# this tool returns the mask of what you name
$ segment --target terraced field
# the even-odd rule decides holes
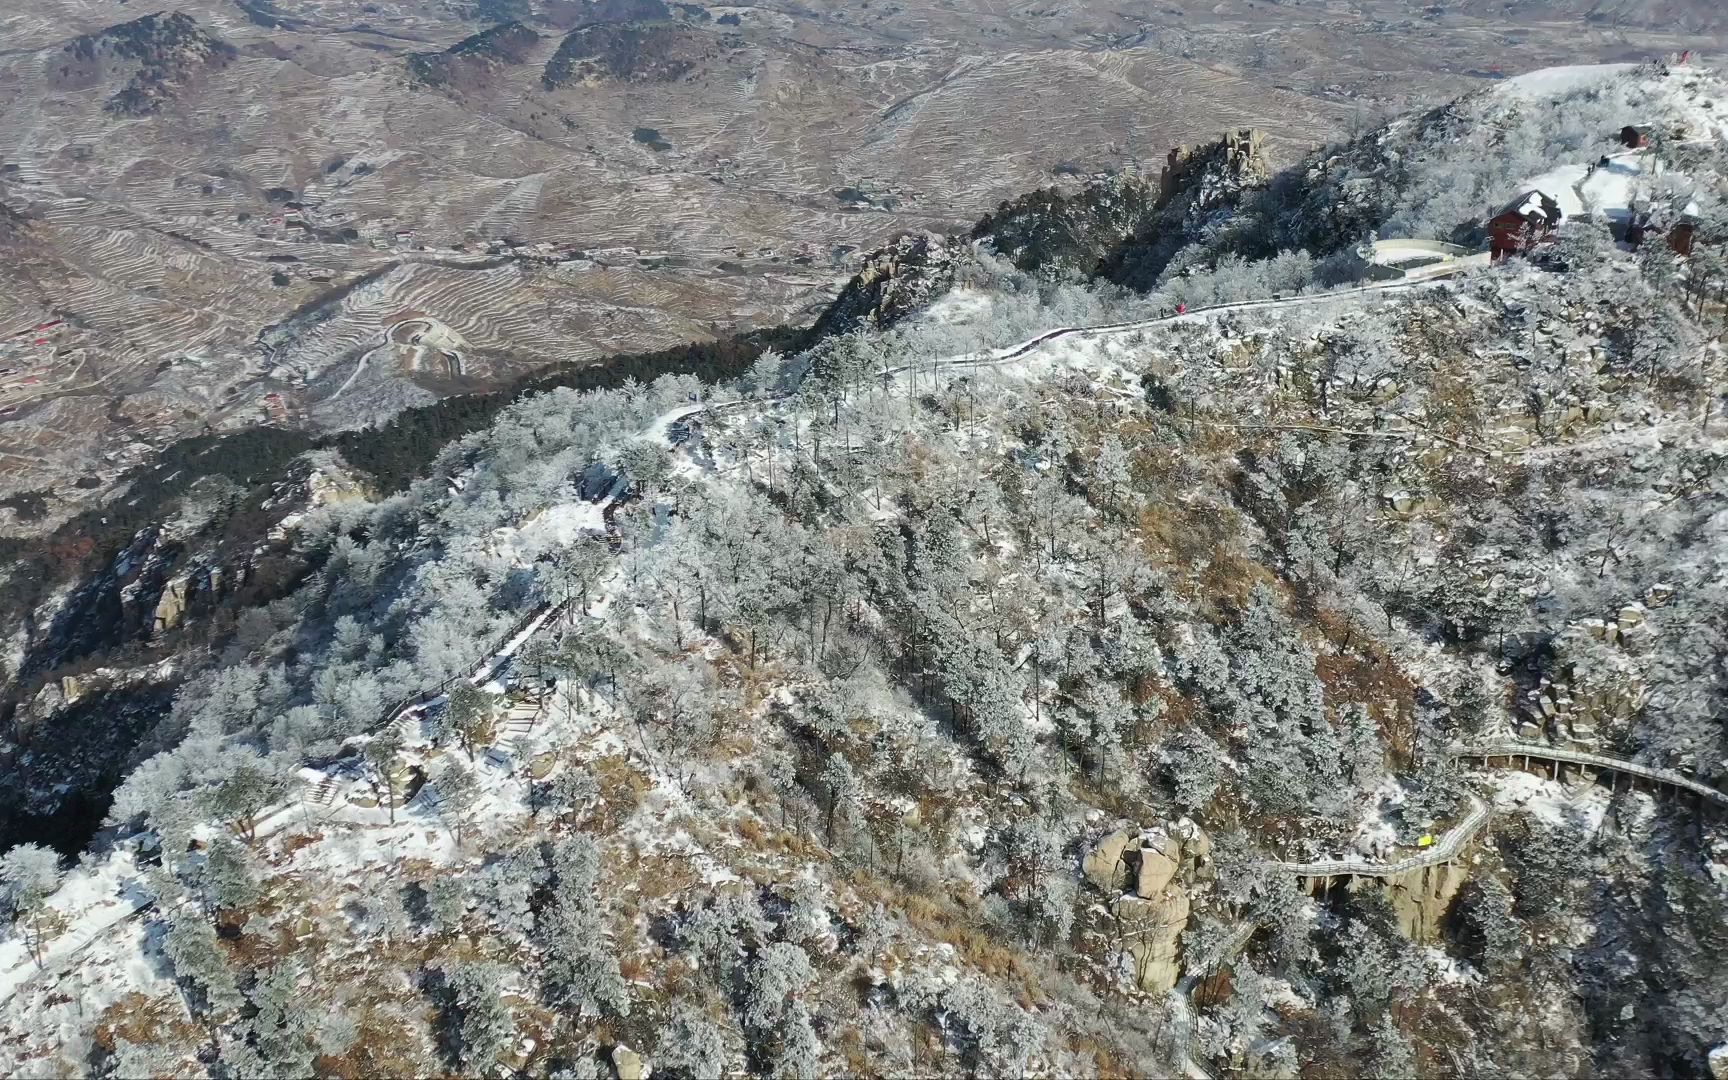
[[[0,493],[49,488],[57,515],[98,493],[140,446],[200,430],[270,422],[353,423],[377,418],[340,403],[390,379],[418,395],[472,388],[541,364],[589,359],[809,315],[850,271],[852,258],[908,229],[962,227],[1005,198],[1064,176],[1160,164],[1168,147],[1245,125],[1267,129],[1273,153],[1289,155],[1411,95],[1441,96],[1469,86],[1487,54],[1507,69],[1709,44],[1665,28],[1680,0],[1622,14],[1614,27],[1531,22],[1509,36],[1505,15],[1411,14],[1398,0],[1373,0],[1356,8],[1173,2],[1131,11],[1084,3],[1044,6],[941,0],[878,4],[667,6],[659,0],[528,0],[508,7],[523,26],[501,32],[440,0],[185,0],[160,17],[86,0],[13,0],[0,11],[0,202],[26,222],[0,231],[0,342],[0,452],[20,464],[0,474]],[[461,376],[357,361],[404,310],[440,320],[474,345]],[[48,347],[16,338],[55,318],[66,326]]]

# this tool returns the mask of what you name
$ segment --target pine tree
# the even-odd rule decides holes
[[[512,1045],[515,1035],[514,1021],[502,1000],[504,969],[495,964],[464,963],[451,970],[449,975],[460,1016],[459,1037],[461,1065],[467,1075],[488,1075],[494,1069],[500,1058]]]
[[[815,982],[816,975],[803,949],[790,943],[778,942],[764,946],[747,972],[745,1002],[743,1014],[746,1024],[762,1032],[775,1031],[789,1016],[798,997]]]
[[[722,1029],[705,1015],[699,1007],[686,997],[673,1000],[668,1018],[662,1027],[655,1055],[656,1074],[664,1070],[678,1076],[693,1080],[724,1075],[729,1058]]]
[[[387,807],[390,824],[395,824],[395,813],[398,793],[396,780],[403,744],[401,733],[393,725],[370,739],[363,748],[363,755],[368,765],[370,785],[377,799]]]
[[[454,759],[446,762],[445,770],[435,783],[438,797],[437,812],[460,848],[462,842],[463,830],[469,823],[477,807],[482,794],[478,783],[468,769]]]
[[[163,939],[163,951],[173,966],[176,978],[187,988],[191,1011],[200,1015],[222,1014],[241,1005],[243,1000],[236,983],[235,975],[218,943],[213,929],[208,922],[184,909],[171,916],[169,930]]]
[[[470,761],[474,760],[476,748],[491,741],[495,729],[494,720],[495,703],[493,696],[461,679],[450,690],[445,707],[450,732],[454,735]]]

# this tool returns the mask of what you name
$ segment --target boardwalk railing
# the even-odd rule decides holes
[[[473,681],[483,673],[489,674],[501,665],[497,663],[499,654],[514,639],[540,618],[553,619],[570,605],[571,601],[567,600],[559,603],[544,602],[528,612],[487,648],[484,655],[469,671],[452,676],[414,695],[400,700],[387,711],[375,730],[387,728],[401,721],[408,713],[417,710],[446,692],[460,680]]]
[[[1619,757],[1539,744],[1529,744],[1517,742],[1498,742],[1472,746],[1456,747],[1450,751],[1452,757],[1482,759],[1489,762],[1496,758],[1539,760],[1570,764],[1615,772],[1686,791],[1719,805],[1728,807],[1728,794],[1679,772],[1650,766]]]
[[[1262,864],[1273,870],[1302,877],[1364,877],[1389,878],[1453,860],[1461,847],[1468,843],[1487,822],[1490,816],[1488,806],[1479,799],[1471,795],[1471,810],[1459,823],[1429,849],[1408,858],[1392,862],[1376,862],[1361,860],[1323,860],[1305,863],[1274,861]]]

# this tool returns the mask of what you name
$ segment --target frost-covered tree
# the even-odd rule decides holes
[[[546,782],[534,785],[530,791],[535,800],[534,811],[537,817],[541,807],[551,808],[556,815],[563,816],[579,812],[599,798],[599,785],[591,771],[577,763],[567,763]]]
[[[222,1014],[241,1005],[242,1001],[235,974],[218,942],[213,927],[192,909],[184,908],[170,915],[168,933],[162,938],[164,954],[172,964],[175,976],[187,994],[189,1010],[200,1015]]]
[[[816,974],[804,950],[790,943],[777,942],[765,946],[758,954],[747,973],[743,1017],[746,1024],[761,1031],[772,1032],[795,1011],[798,998],[815,982]]]
[[[506,970],[497,964],[477,963],[462,963],[448,972],[459,1016],[458,1036],[460,1061],[464,1072],[469,1075],[487,1075],[495,1068],[500,1058],[511,1046],[515,1036],[515,1024],[503,999]]]
[[[249,907],[261,899],[262,893],[253,859],[241,845],[226,837],[218,837],[210,845],[205,853],[204,874],[208,887],[206,903],[207,907],[232,909]]]
[[[1400,814],[1408,831],[1426,831],[1438,821],[1452,814],[1464,803],[1463,781],[1448,759],[1437,753],[1425,758],[1406,786],[1406,799]]]
[[[719,985],[727,986],[745,948],[764,940],[770,932],[771,926],[754,894],[722,893],[689,913],[676,931],[680,945],[691,953],[700,969],[710,974]]]
[[[394,825],[398,792],[398,771],[401,767],[403,741],[400,731],[390,726],[368,741],[362,750],[368,769],[368,781],[376,799],[387,808],[390,823]]]
[[[660,1031],[660,1036],[654,1059],[656,1073],[664,1072],[690,1080],[724,1075],[729,1058],[723,1028],[709,1018],[698,1005],[686,998],[679,998],[672,1003],[669,1014]]]
[[[1465,909],[1471,927],[1481,936],[1483,965],[1488,972],[1499,974],[1517,970],[1524,953],[1524,930],[1514,911],[1514,897],[1507,887],[1497,876],[1485,875],[1472,883]]]
[[[1381,1016],[1371,1031],[1372,1061],[1372,1075],[1387,1077],[1405,1077],[1417,1075],[1414,1050],[1409,1039],[1396,1025],[1390,1012]]]
[[[1062,838],[1052,832],[1046,822],[1038,818],[1024,818],[994,827],[986,839],[987,865],[999,875],[998,888],[1011,905],[1025,940],[1032,945],[1066,940],[1074,921],[1078,883],[1070,872],[1070,859],[1064,854]]]
[[[469,893],[465,879],[453,876],[442,875],[430,878],[421,883],[424,896],[426,912],[435,926],[446,932],[455,932],[460,929],[470,907]]]
[[[488,926],[516,938],[525,939],[534,929],[532,901],[541,873],[540,860],[521,851],[495,860],[486,866],[478,880],[479,909],[485,917]]]
[[[771,1074],[777,1080],[802,1080],[807,1077],[822,1075],[821,1056],[821,1044],[813,1026],[808,1011],[801,1002],[790,1007],[777,1032],[779,1046],[775,1052]]]
[[[543,981],[550,1000],[583,1016],[625,1016],[632,1006],[616,957],[610,947],[602,915],[593,894],[598,880],[598,852],[588,837],[577,835],[559,839],[552,852],[552,900],[539,911],[534,934],[543,951]]]
[[[60,879],[59,857],[55,852],[34,843],[23,843],[0,855],[0,887],[11,921],[23,929],[28,949],[38,965],[43,964],[41,951],[47,927],[45,919],[47,900],[58,887]]]
[[[470,771],[454,759],[446,762],[444,771],[435,782],[438,815],[452,834],[458,846],[462,843],[463,830],[470,824],[481,800],[482,792],[478,782]]]
[[[447,722],[449,733],[455,738],[466,754],[470,763],[474,760],[476,749],[489,743],[495,731],[495,703],[494,696],[462,679],[451,688],[444,709],[445,721],[441,722],[440,731]]]
[[[1165,770],[1173,785],[1176,802],[1191,812],[1203,811],[1209,806],[1222,785],[1225,773],[1223,751],[1204,731],[1194,728],[1178,732],[1164,746]]]
[[[834,844],[836,820],[850,828],[862,818],[862,808],[859,798],[859,783],[850,764],[841,754],[830,754],[823,768],[821,781],[826,790],[827,811],[825,828],[828,844]]]
[[[206,805],[213,816],[230,824],[251,844],[256,842],[256,831],[259,814],[285,796],[286,780],[277,770],[262,762],[238,764],[225,777],[205,794]]]
[[[259,975],[247,996],[256,1012],[249,1020],[250,1044],[257,1057],[249,1074],[287,1079],[312,1073],[312,1062],[317,1049],[313,1036],[319,1014],[303,1005],[299,984],[299,969],[290,962],[273,966]]]

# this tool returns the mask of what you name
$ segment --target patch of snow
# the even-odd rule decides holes
[[[1590,163],[1569,163],[1527,180],[1522,186],[1545,194],[1556,201],[1566,219],[1584,217],[1588,208],[1612,221],[1619,222],[1629,218],[1637,184],[1654,176],[1649,170],[1656,162],[1645,150],[1609,155],[1609,163],[1591,168]]]
[[[998,300],[990,293],[969,287],[956,287],[928,307],[921,318],[936,323],[950,325],[963,325],[983,321],[994,312]]]
[[[518,529],[519,543],[525,550],[540,551],[569,546],[586,534],[603,534],[605,530],[604,512],[606,503],[577,501],[557,504],[548,508],[532,521]]]
[[[1522,810],[1553,826],[1573,831],[1593,833],[1601,827],[1612,796],[1606,788],[1593,783],[1584,783],[1573,791],[1563,784],[1527,772],[1509,771],[1495,774],[1494,807],[1497,812]]]
[[[1639,66],[1632,63],[1560,66],[1535,70],[1503,81],[1494,88],[1497,93],[1520,100],[1533,101],[1562,96],[1580,89],[1602,83],[1634,71]]]

